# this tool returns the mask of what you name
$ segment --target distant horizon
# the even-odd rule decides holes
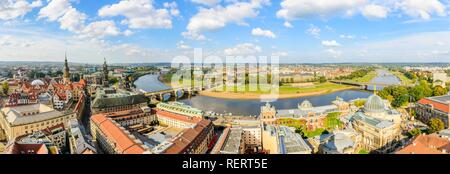
[[[285,62],[281,62],[278,64],[450,64],[450,59],[449,62]],[[21,63],[56,63],[60,64],[65,62],[63,61],[50,61],[30,60],[0,60],[0,63],[16,63],[14,62]],[[171,64],[171,62],[142,62],[138,63],[130,62],[109,62],[107,61],[108,64]],[[103,64],[103,62],[99,63],[95,63],[77,62],[73,62],[69,60],[68,62],[70,63],[81,64],[92,64],[99,65]]]
[[[195,48],[202,48],[203,56],[212,55],[278,55],[283,63],[304,63],[383,62],[450,62],[450,0],[402,0],[390,1],[368,0],[287,0],[274,1],[266,0],[187,0],[183,1],[165,0],[141,0],[137,1],[123,0],[106,1],[70,0],[21,0],[0,2],[0,59],[18,60],[25,58],[31,61],[43,61],[64,60],[64,52],[74,62],[101,63],[106,56],[113,63],[143,62],[154,63],[166,62],[177,55],[191,56]]]

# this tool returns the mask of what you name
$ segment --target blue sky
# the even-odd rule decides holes
[[[205,55],[215,55],[223,57],[230,55],[278,55],[282,63],[360,62],[450,62],[450,0],[392,0],[386,1],[372,0],[239,0],[96,0],[1,0],[0,5],[0,60],[19,60],[62,61],[66,50],[71,62],[80,62],[100,63],[105,56],[111,62],[119,63],[126,62],[170,62],[173,57],[181,55],[193,57],[193,48],[202,48]]]

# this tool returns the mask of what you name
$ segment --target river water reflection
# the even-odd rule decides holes
[[[380,84],[393,85],[397,85],[401,84],[401,80],[399,78],[388,71],[383,69],[379,69],[378,71],[377,69],[377,76],[371,80],[371,83]],[[379,86],[376,86],[377,90],[382,90],[384,86]],[[376,87],[372,86],[368,86],[369,91],[370,90],[372,90]]]
[[[247,100],[225,99],[203,96],[193,96],[195,97],[180,100],[178,100],[182,102],[205,111],[212,111],[220,114],[224,114],[233,113],[233,115],[242,115],[246,116],[253,115],[259,115],[260,111],[260,107],[266,104],[258,100]],[[280,99],[272,103],[277,109],[286,109],[297,108],[299,103],[303,102],[304,100],[308,100],[315,106],[329,105],[336,97],[340,97],[347,101],[354,99],[361,98],[367,98],[371,93],[365,91],[355,90],[346,90],[322,95],[296,98],[284,99]],[[158,75],[147,75],[138,79],[135,83],[136,87],[149,92],[162,90],[171,88],[158,81]]]

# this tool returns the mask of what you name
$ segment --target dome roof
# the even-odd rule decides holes
[[[370,112],[375,113],[384,112],[386,107],[385,104],[381,98],[377,95],[371,95],[367,100],[364,106],[365,113],[366,112]]]
[[[32,81],[31,85],[34,86],[43,86],[46,84],[41,80],[37,79],[37,80]]]
[[[299,109],[309,109],[313,107],[311,103],[307,100],[305,100],[299,105]]]

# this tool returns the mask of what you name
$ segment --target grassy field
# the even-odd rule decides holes
[[[327,116],[327,118],[325,124],[325,128],[328,130],[332,130],[338,128],[343,127],[343,123],[339,120],[339,116],[342,114],[338,112],[333,112],[335,113],[329,113]]]
[[[402,84],[407,85],[416,83],[414,81],[406,77],[403,73],[396,71],[389,71],[396,76],[401,80]]]
[[[347,81],[356,82],[360,82],[364,83],[369,82],[374,78],[377,76],[377,72],[376,71],[373,71],[369,72],[366,76],[358,78],[352,79],[353,80],[349,80]]]
[[[279,87],[279,94],[289,94],[304,93],[322,91],[329,91],[348,88],[349,86],[331,83],[325,82],[327,83],[315,83],[315,84],[311,86],[301,87],[297,87],[286,84]],[[239,93],[251,93],[262,94],[266,94],[270,92],[271,86],[267,85],[259,85],[258,89],[252,90],[251,91],[247,84],[246,86],[226,86],[225,88],[221,89],[216,89],[216,91],[222,91],[220,90]]]
[[[369,154],[369,152],[367,150],[363,149],[362,149],[357,153],[360,154]]]
[[[308,138],[312,138],[319,135],[322,135],[326,130],[322,128],[317,128],[319,129],[316,129],[312,131],[304,131],[304,136]]]

